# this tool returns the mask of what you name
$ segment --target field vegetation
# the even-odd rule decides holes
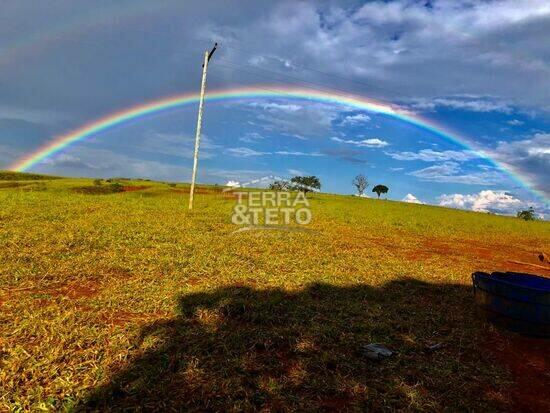
[[[548,353],[544,343],[495,329],[477,314],[473,301],[470,274],[474,271],[518,270],[550,275],[547,270],[527,265],[537,263],[536,254],[550,246],[550,223],[374,199],[313,193],[308,194],[313,217],[308,232],[268,231],[236,232],[230,218],[235,199],[232,193],[213,186],[199,186],[193,212],[187,211],[188,185],[117,179],[95,185],[92,179],[57,179],[1,173],[2,182],[18,183],[0,188],[0,411],[132,410],[140,406],[144,410],[251,411],[355,411],[405,410],[414,411],[543,411],[550,407],[544,397],[548,387]],[[362,347],[370,343],[383,343],[397,353],[380,362],[365,358]],[[118,190],[110,192],[92,188],[110,188],[116,184]]]

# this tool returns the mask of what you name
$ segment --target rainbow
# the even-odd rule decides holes
[[[429,120],[391,105],[356,95],[344,95],[331,91],[261,85],[242,88],[217,90],[208,92],[206,100],[212,102],[229,100],[233,99],[242,100],[273,98],[280,98],[306,100],[340,105],[385,115],[401,120],[433,133],[473,152],[500,170],[505,172],[515,181],[542,199],[547,198],[530,186],[526,178],[510,168],[506,168],[480,149],[476,148],[471,141]],[[155,100],[110,114],[63,135],[57,137],[35,151],[19,159],[11,165],[10,169],[23,172],[27,170],[71,145],[108,130],[151,115],[197,103],[199,98],[198,93],[188,93]]]

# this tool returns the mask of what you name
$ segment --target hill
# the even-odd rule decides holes
[[[322,194],[307,195],[313,220],[304,231],[237,231],[231,219],[237,197],[214,186],[199,186],[194,211],[187,211],[188,186],[145,181],[102,182],[98,186],[88,179],[59,179],[21,187],[0,189],[0,331],[2,356],[0,410],[133,409],[142,404],[153,410],[403,410],[523,410],[520,391],[531,392],[529,408],[546,408],[544,396],[548,380],[544,368],[520,369],[529,362],[536,366],[543,351],[537,344],[495,329],[476,313],[472,298],[470,273],[479,270],[535,270],[536,253],[550,245],[550,223],[527,222],[514,218],[380,200]],[[363,356],[362,345],[381,342],[397,352],[394,356],[378,363]],[[82,190],[118,184],[117,190]]]
[[[8,171],[0,170],[0,181],[18,181],[41,180],[45,180],[60,179],[60,177],[44,175],[42,174],[27,173],[21,172]]]

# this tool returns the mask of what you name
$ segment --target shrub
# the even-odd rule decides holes
[[[100,185],[86,186],[73,188],[73,191],[83,194],[94,195],[104,195],[122,192],[124,191],[124,187],[119,183],[112,183],[108,185]]]
[[[123,186],[119,183],[112,183],[110,186],[110,188],[112,193],[123,192],[124,190]]]
[[[535,211],[533,207],[529,207],[527,210],[523,210],[519,211],[518,210],[517,217],[526,221],[529,221],[536,220],[535,213]]]

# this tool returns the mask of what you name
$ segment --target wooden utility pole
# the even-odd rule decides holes
[[[208,63],[210,59],[214,53],[217,47],[217,43],[215,43],[214,48],[210,52],[206,50],[204,58],[201,87],[199,103],[199,107],[195,140],[194,159],[193,166],[192,179],[190,191],[189,204],[189,210],[193,209],[194,190],[197,170],[198,164],[198,155],[200,143],[203,110],[205,89],[206,89],[206,80]]]

